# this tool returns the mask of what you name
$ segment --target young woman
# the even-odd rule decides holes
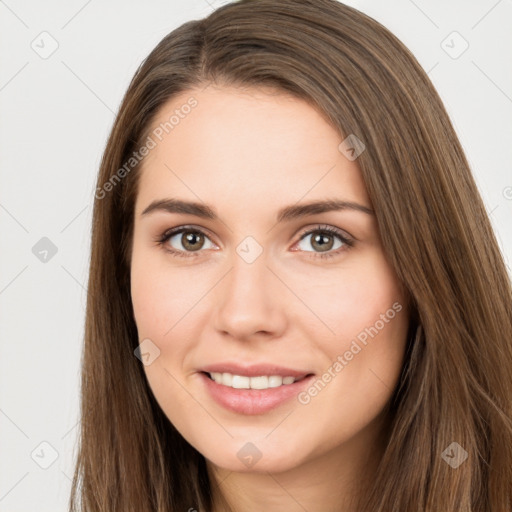
[[[187,22],[162,40],[137,71],[124,98],[105,151],[96,188],[83,366],[81,435],[70,510],[121,512],[235,511],[382,512],[503,512],[512,508],[512,296],[510,280],[470,169],[440,98],[415,58],[390,32],[369,17],[334,0],[243,0],[220,8],[204,20]]]

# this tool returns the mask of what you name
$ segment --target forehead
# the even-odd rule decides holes
[[[348,200],[356,200],[370,205],[356,161],[349,161],[338,148],[343,136],[326,121],[325,116],[309,103],[284,92],[268,89],[220,87],[211,85],[204,89],[191,89],[174,97],[161,107],[150,128],[153,148],[143,160],[137,210],[143,208],[142,203],[163,195],[184,197],[211,202],[231,200],[248,207],[252,205],[261,207],[262,200],[283,203],[296,202],[306,195],[310,199],[338,193]]]

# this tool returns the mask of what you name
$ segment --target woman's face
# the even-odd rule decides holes
[[[210,87],[186,92],[170,100],[159,113],[148,139],[136,203],[131,275],[131,292],[145,372],[159,405],[184,438],[216,466],[234,471],[284,471],[331,455],[357,457],[377,439],[384,408],[397,384],[403,360],[409,315],[396,276],[385,257],[372,207],[356,161],[357,153],[339,147],[343,139],[312,106],[285,93]]]

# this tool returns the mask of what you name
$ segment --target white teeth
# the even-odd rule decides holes
[[[288,385],[294,383],[296,379],[294,377],[290,376],[283,377],[275,375],[271,376],[258,376],[252,377],[237,375],[226,373],[213,372],[209,374],[215,382],[236,389],[265,389],[278,387],[282,385]]]
[[[221,378],[220,383],[221,383],[226,386],[231,386],[232,384],[233,375],[228,373],[219,374],[221,375]],[[216,380],[216,382],[219,382],[219,380]]]
[[[259,376],[255,377],[251,377],[250,380],[250,385],[251,389],[266,389],[269,387],[268,382],[269,378],[266,376]]]
[[[235,388],[236,389],[249,389],[250,387],[250,378],[246,376],[233,375],[232,378],[232,382],[231,387]]]
[[[283,383],[283,378],[280,376],[271,376],[269,377],[268,378],[268,386],[271,387],[278,387],[282,385]]]

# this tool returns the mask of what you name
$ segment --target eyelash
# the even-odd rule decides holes
[[[314,254],[313,258],[327,258],[335,256],[353,247],[355,241],[347,237],[339,230],[330,226],[322,225],[318,225],[317,227],[308,230],[300,234],[299,242],[307,236],[316,233],[327,233],[337,237],[344,245],[336,250],[323,253],[312,251],[304,251],[307,252],[311,252]],[[171,229],[166,231],[156,239],[157,244],[161,246],[166,251],[178,257],[192,257],[196,256],[195,252],[202,252],[201,250],[195,251],[183,251],[163,246],[170,238],[177,234],[185,232],[199,233],[209,238],[205,232],[192,226],[182,226],[180,227]]]

